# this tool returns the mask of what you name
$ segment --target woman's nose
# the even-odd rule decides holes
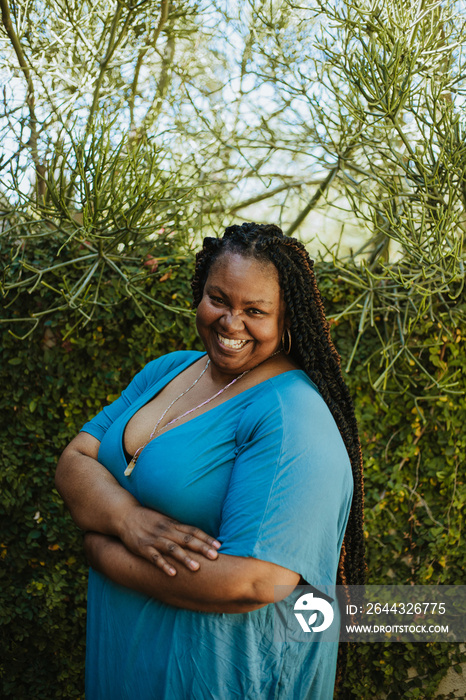
[[[221,319],[222,327],[227,331],[231,332],[231,333],[239,331],[243,329],[244,325],[241,312],[235,312],[231,310],[227,310]]]

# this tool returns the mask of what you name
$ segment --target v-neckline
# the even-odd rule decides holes
[[[251,390],[264,385],[272,379],[293,372],[303,372],[307,378],[306,374],[301,368],[296,369],[291,369],[263,380],[254,385],[249,387],[229,398],[201,413],[192,417],[188,420],[175,425],[167,430],[153,437],[141,451],[140,456],[146,447],[165,435],[193,421],[206,415],[212,411],[223,406],[237,398],[242,396]],[[125,432],[128,425],[134,415],[151,401],[173,380],[203,357],[207,357],[207,353],[182,365],[178,372],[170,378],[146,401],[135,409],[128,418],[123,428],[120,447],[125,463],[129,464],[133,456],[126,450],[125,443]],[[172,373],[168,373],[169,378]]]

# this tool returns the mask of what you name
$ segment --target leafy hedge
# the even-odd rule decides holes
[[[73,332],[73,312],[59,312],[40,325],[25,341],[18,341],[3,325],[0,378],[4,389],[0,398],[3,462],[0,474],[1,543],[0,596],[2,696],[20,699],[83,698],[86,574],[80,535],[67,513],[53,484],[54,467],[62,449],[86,420],[114,397],[150,358],[176,349],[200,347],[190,314],[174,314],[160,305],[152,318],[160,333],[150,328],[129,296],[102,306],[85,327]],[[434,318],[420,319],[413,348],[429,368],[433,378],[458,370],[453,394],[440,393],[426,383],[416,362],[402,356],[382,395],[372,389],[371,368],[380,358],[379,335],[386,332],[386,321],[380,317],[362,336],[348,381],[356,401],[365,458],[366,486],[366,528],[370,583],[462,584],[466,555],[461,539],[465,498],[464,477],[466,400],[464,390],[466,363],[464,351],[465,327],[453,327],[446,310]],[[351,652],[348,683],[355,698],[409,698],[430,698],[447,668],[460,662],[458,646],[438,644],[366,644]],[[145,268],[144,292],[165,304],[188,309],[192,259],[167,258],[164,265]],[[318,271],[329,314],[336,316],[355,296],[354,289],[331,264],[320,264]],[[333,324],[333,335],[343,359],[349,357],[358,333],[357,318],[349,314]],[[25,317],[48,302],[46,286],[28,297],[20,296],[9,305],[7,314]],[[404,388],[403,376],[412,379]]]
[[[347,380],[354,399],[360,430],[365,470],[365,523],[369,584],[463,585],[466,555],[462,534],[466,496],[464,469],[466,453],[466,355],[464,351],[466,323],[459,325],[451,319],[453,310],[457,319],[465,309],[464,296],[448,307],[442,303],[434,317],[427,315],[420,319],[411,340],[411,352],[401,356],[382,393],[375,392],[372,387],[376,365],[386,363],[379,339],[389,337],[392,330],[384,319],[376,316],[373,328],[366,331],[359,341],[357,356]],[[461,674],[460,662],[465,660],[458,644],[359,644],[351,665],[347,684],[357,698],[384,698],[388,699],[451,697],[436,695],[437,686],[449,667]],[[327,312],[338,316],[343,302],[346,308],[354,294],[353,287],[337,277],[334,270],[328,268],[321,271],[321,288],[325,291]],[[333,336],[343,361],[349,357],[358,334],[358,317],[348,315],[333,325]],[[450,386],[448,393],[437,385],[448,376]]]

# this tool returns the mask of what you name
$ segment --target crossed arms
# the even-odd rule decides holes
[[[298,573],[272,563],[257,559],[227,555],[218,552],[219,542],[194,526],[182,524],[160,513],[141,506],[137,500],[117,482],[107,469],[97,459],[100,442],[88,433],[81,432],[65,449],[58,463],[55,479],[56,485],[77,525],[85,531],[85,549],[90,565],[117,583],[174,606],[203,612],[234,613],[250,612],[275,601],[274,585],[285,586],[280,597],[284,597],[298,584],[300,577]]]

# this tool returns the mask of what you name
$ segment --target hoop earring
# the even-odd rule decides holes
[[[291,333],[289,328],[285,328],[282,335],[282,342],[283,352],[287,355],[289,355],[291,350],[292,344],[292,338]],[[285,331],[287,332],[288,338],[288,346],[289,347],[285,348]]]

